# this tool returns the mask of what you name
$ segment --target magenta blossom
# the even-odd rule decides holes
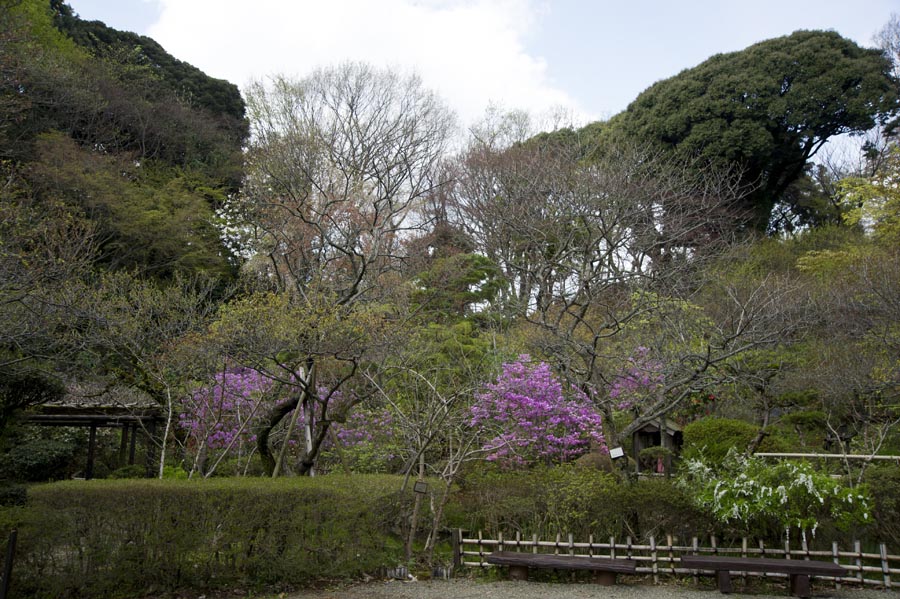
[[[504,364],[500,375],[494,383],[485,385],[483,392],[476,394],[476,403],[471,409],[470,426],[497,432],[484,446],[488,453],[487,459],[511,466],[538,462],[555,463],[568,461],[586,452],[593,441],[605,450],[600,415],[586,394],[575,386],[565,389],[545,362],[533,363],[528,355],[521,355],[516,362]]]

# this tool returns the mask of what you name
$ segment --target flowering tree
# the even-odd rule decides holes
[[[639,346],[616,375],[609,389],[609,398],[614,401],[618,409],[626,410],[634,407],[635,403],[646,397],[651,396],[663,388],[665,377],[661,363],[649,357],[650,351],[647,347]]]
[[[601,427],[601,417],[584,392],[572,386],[567,393],[546,362],[533,363],[528,355],[520,355],[517,361],[503,365],[501,374],[494,383],[485,385],[483,392],[476,394],[476,402],[471,409],[470,426],[497,432],[484,446],[488,460],[497,461],[506,465],[523,465],[534,461],[553,462],[565,462],[586,452],[592,441],[605,448]]]
[[[854,522],[868,522],[871,516],[865,487],[850,488],[825,473],[815,471],[809,463],[782,461],[772,464],[760,458],[741,454],[731,450],[720,468],[714,469],[700,460],[688,460],[684,463],[680,484],[693,493],[695,502],[703,508],[711,511],[717,519],[724,523],[734,523],[746,528],[768,522],[782,527],[788,536],[792,528],[799,529],[803,539],[808,531],[814,536],[821,521],[828,518],[841,527]]]
[[[179,426],[186,432],[188,449],[193,452],[194,458],[191,468],[191,474],[199,470],[208,476],[225,454],[238,457],[251,456],[256,442],[256,436],[252,433],[261,403],[274,384],[256,370],[244,368],[236,368],[219,372],[211,385],[198,388],[185,399],[179,419]],[[207,467],[207,462],[215,452],[217,458],[211,467]]]

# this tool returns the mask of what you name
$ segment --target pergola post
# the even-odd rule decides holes
[[[135,461],[136,441],[138,426],[137,424],[131,425],[132,430],[131,435],[129,452],[128,465],[134,465]]]
[[[124,423],[121,428],[120,441],[117,463],[118,467],[122,467],[126,464],[129,435],[129,423]]]
[[[155,476],[156,454],[153,438],[156,431],[156,421],[150,420],[146,427],[146,474],[148,478],[152,478]]]
[[[90,425],[89,441],[87,461],[85,473],[85,479],[91,479],[93,476],[95,454],[96,452],[96,438],[97,424],[92,422]]]

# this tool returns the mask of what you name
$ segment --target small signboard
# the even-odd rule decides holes
[[[428,484],[422,481],[417,481],[414,485],[413,489],[415,493],[423,494],[427,493],[428,488]]]
[[[609,454],[612,459],[615,459],[620,458],[624,456],[624,451],[621,447],[611,448]]]

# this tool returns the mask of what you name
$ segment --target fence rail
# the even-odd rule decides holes
[[[843,584],[866,585],[890,589],[900,587],[900,582],[892,584],[892,576],[900,576],[900,556],[889,554],[885,545],[881,543],[878,553],[864,552],[859,541],[854,542],[852,550],[842,550],[835,541],[830,550],[811,550],[804,541],[799,548],[792,548],[789,542],[777,547],[765,546],[762,541],[752,545],[745,537],[739,547],[720,546],[715,537],[710,537],[708,546],[701,546],[699,537],[692,538],[690,545],[680,544],[671,536],[667,536],[664,543],[651,536],[648,544],[634,543],[628,536],[623,544],[610,537],[607,542],[599,542],[591,536],[587,541],[576,541],[571,534],[565,535],[557,534],[555,540],[539,539],[537,535],[527,538],[518,533],[511,537],[505,537],[501,532],[496,539],[484,538],[480,530],[475,538],[466,538],[463,530],[455,530],[453,537],[455,567],[465,566],[487,568],[496,567],[485,562],[485,557],[494,551],[515,551],[632,559],[637,562],[637,574],[652,575],[654,583],[658,583],[661,576],[692,576],[696,582],[701,574],[696,570],[680,567],[681,555],[688,553],[701,553],[748,557],[781,557],[785,559],[809,559],[830,560],[849,570],[845,577],[816,577],[823,580],[831,580],[837,589]],[[743,572],[742,577],[785,578],[787,574]]]

